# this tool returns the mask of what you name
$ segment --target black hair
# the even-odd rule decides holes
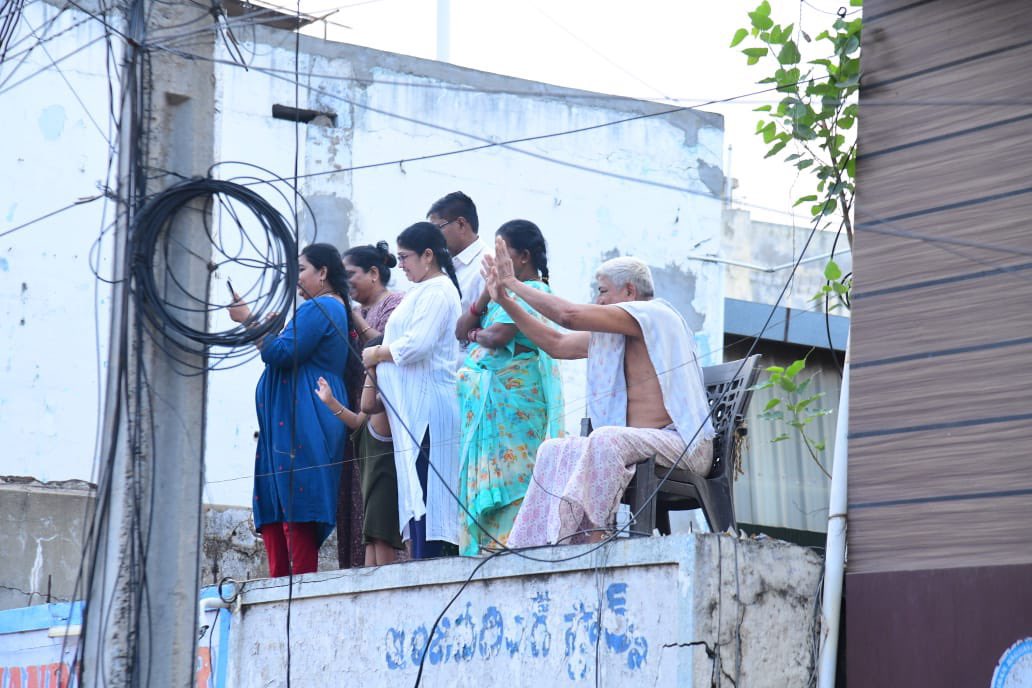
[[[348,296],[349,291],[347,278],[339,251],[333,245],[325,243],[316,243],[305,246],[301,253],[316,270],[327,268],[326,279],[335,292],[345,300],[345,304],[350,308]]]
[[[404,230],[397,238],[397,245],[421,254],[430,248],[439,266],[449,277],[462,297],[451,255],[447,248],[443,232],[430,222],[417,222]]]
[[[343,266],[341,255],[335,246],[325,243],[316,243],[305,246],[301,253],[316,270],[327,268],[327,281],[336,293],[343,301],[347,315],[349,347],[360,339],[352,321],[352,305],[349,295],[347,276]],[[359,358],[352,351],[348,358],[343,375],[346,388],[349,392],[349,398],[354,398],[354,391],[364,378],[364,368]]]
[[[465,218],[469,224],[474,234],[478,234],[479,224],[476,206],[471,198],[461,191],[455,191],[437,200],[429,209],[427,216],[434,215],[449,221],[454,221],[461,217]]]
[[[390,269],[398,264],[395,256],[390,253],[387,241],[380,241],[375,245],[364,245],[353,247],[343,253],[343,257],[349,260],[354,265],[367,272],[375,267],[378,271],[379,280],[385,286],[390,282]]]
[[[547,247],[546,242],[538,226],[532,222],[520,219],[507,221],[496,231],[496,235],[501,236],[509,246],[518,251],[528,251],[534,268],[541,274],[542,281],[548,284],[549,280],[549,273],[547,263]]]

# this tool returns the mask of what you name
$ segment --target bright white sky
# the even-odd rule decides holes
[[[755,82],[769,73],[759,66],[748,68],[740,49],[728,47],[737,28],[748,26],[748,14],[760,0],[635,0],[450,0],[450,62],[456,65],[548,83],[611,94],[694,106],[763,89]],[[301,0],[301,12],[319,17],[333,12],[325,21],[310,26],[305,32],[336,40],[429,59],[437,57],[437,0],[356,0],[344,5],[341,0]],[[783,212],[769,212],[748,207],[756,219],[787,223],[794,198],[807,193],[808,181],[797,182],[795,169],[775,159],[763,160],[766,148],[754,132],[757,116],[751,109],[772,99],[766,94],[727,104],[702,106],[725,116],[725,144],[732,147],[730,157],[725,149],[725,171],[740,181],[734,200]],[[830,26],[841,3],[824,0],[771,0],[773,19],[780,24],[793,23],[813,37]],[[799,220],[808,225],[809,214],[804,205]],[[296,3],[280,0],[276,2],[296,11]]]

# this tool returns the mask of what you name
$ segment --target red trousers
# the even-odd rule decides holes
[[[292,563],[293,575],[316,572],[318,567],[318,546],[315,523],[307,522],[277,522],[263,525],[260,530],[269,562],[269,573],[271,577],[280,577],[289,575]]]

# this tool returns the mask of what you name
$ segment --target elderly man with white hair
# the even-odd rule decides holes
[[[705,475],[712,467],[712,439],[714,435],[693,333],[677,310],[665,300],[654,298],[651,271],[643,261],[627,256],[603,262],[596,273],[597,293],[594,304],[574,304],[559,297],[529,288],[515,278],[506,247],[499,246],[494,258],[485,257],[484,274],[492,298],[505,309],[519,329],[551,356],[558,359],[587,359],[588,411],[596,430],[589,436],[549,439],[539,447],[532,480],[508,540],[510,548],[601,539],[613,525],[620,498],[632,478],[635,465],[654,455],[659,466],[675,465]],[[570,331],[564,333],[537,320],[513,299],[518,296],[539,313]]]

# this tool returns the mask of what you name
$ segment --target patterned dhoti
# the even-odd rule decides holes
[[[686,452],[686,442],[672,425],[661,429],[635,428],[609,426],[598,428],[588,437],[570,437],[546,440],[539,448],[531,482],[508,540],[509,547],[523,547],[576,541],[575,535],[590,529],[609,527],[613,522],[620,499],[634,475],[635,465],[655,455],[657,465],[668,468],[678,461],[678,466],[700,474],[707,474],[712,465],[712,439],[697,441],[691,452]]]

